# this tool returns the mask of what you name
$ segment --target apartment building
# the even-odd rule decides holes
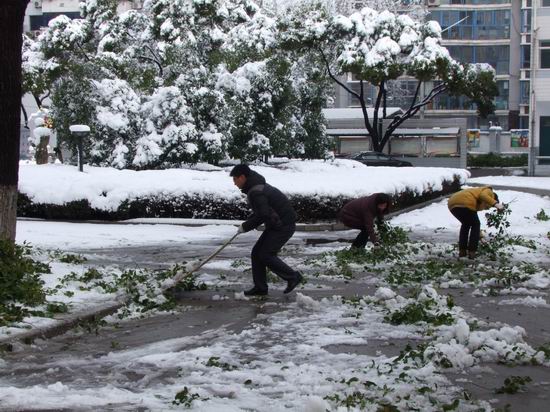
[[[550,175],[550,0],[522,0],[522,7],[526,20],[530,20],[530,30],[523,35],[522,46],[525,57],[526,68],[521,71],[525,83],[529,82],[531,86],[522,103],[529,115],[530,143],[531,150],[530,163],[530,173]]]
[[[464,97],[439,96],[425,112],[428,117],[442,116],[447,117],[467,117],[469,128],[484,128],[491,124],[500,126],[505,130],[522,128],[528,124],[528,117],[519,115],[520,89],[520,45],[522,29],[521,14],[521,0],[428,0],[430,19],[438,21],[442,28],[443,43],[448,49],[452,57],[463,63],[489,63],[496,70],[496,78],[499,95],[495,100],[496,112],[487,119],[478,119],[474,108]]]
[[[528,110],[520,111],[520,99],[528,100],[529,78],[521,78],[521,65],[526,65],[525,59],[529,60],[528,48],[520,48],[522,34],[529,31],[526,16],[523,14],[521,0],[426,0],[429,14],[426,18],[438,21],[443,30],[443,43],[455,59],[464,63],[490,63],[495,69],[499,96],[495,99],[496,112],[487,119],[481,119],[477,116],[475,108],[463,97],[440,95],[424,109],[421,116],[428,118],[451,118],[458,117],[467,119],[468,127],[484,129],[492,125],[500,125],[504,130],[528,127],[529,119]],[[416,80],[404,77],[393,84],[393,106],[405,107],[410,103],[416,88]],[[335,102],[336,107],[356,107],[359,103],[344,91],[337,90]],[[358,81],[349,75],[346,82],[353,89],[359,89]],[[427,82],[424,86],[424,94],[433,88],[433,82]],[[376,94],[375,88],[371,87],[366,94],[372,99]]]

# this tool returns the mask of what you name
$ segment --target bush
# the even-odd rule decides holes
[[[468,158],[467,161],[468,167],[520,167],[528,165],[528,154],[506,155],[501,155],[494,153],[489,153],[487,154],[468,154]]]
[[[12,322],[21,321],[25,316],[34,313],[26,308],[39,305],[44,303],[46,299],[46,294],[43,288],[44,284],[40,277],[40,273],[50,273],[50,267],[46,264],[35,261],[30,257],[31,251],[30,246],[24,244],[20,246],[6,240],[0,240],[0,325],[6,325]]]
[[[108,211],[92,208],[87,200],[74,201],[61,205],[33,203],[26,195],[20,193],[18,201],[18,216],[23,217],[70,220],[119,220],[150,217],[161,218],[193,218],[216,219],[246,219],[251,212],[244,199],[226,199],[211,195],[189,194],[181,196],[170,197],[160,195],[127,200],[122,203],[116,211]],[[297,213],[299,222],[308,222],[326,220],[334,220],[337,213],[344,204],[353,199],[343,196],[310,196],[297,195],[289,197]],[[394,210],[398,210],[460,190],[460,181],[457,175],[453,181],[444,181],[442,190],[437,191],[429,189],[420,195],[412,190],[406,190],[393,197]]]

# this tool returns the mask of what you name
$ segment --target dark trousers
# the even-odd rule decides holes
[[[266,277],[268,268],[287,282],[296,278],[299,274],[291,268],[276,255],[280,250],[292,236],[295,231],[295,226],[293,225],[280,230],[266,229],[262,234],[252,249],[251,257],[252,265],[253,280],[255,288],[262,291],[268,291],[268,286]]]
[[[460,221],[461,225],[459,240],[459,249],[473,251],[473,252],[477,251],[480,235],[480,221],[476,212],[464,207],[456,207],[451,209],[451,213]]]
[[[365,248],[369,238],[369,235],[366,229],[361,229],[355,240],[352,243],[352,247],[359,248]]]

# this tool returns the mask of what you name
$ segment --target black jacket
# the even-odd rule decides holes
[[[256,228],[264,223],[267,229],[282,229],[286,227],[292,227],[296,221],[296,214],[288,198],[278,189],[266,183],[265,178],[252,170],[242,190],[243,193],[247,194],[248,203],[252,209],[253,213],[243,224],[244,231],[247,232]]]

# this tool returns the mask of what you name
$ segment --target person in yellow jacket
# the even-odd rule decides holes
[[[461,227],[459,237],[459,257],[464,257],[468,255],[469,259],[474,259],[477,251],[480,235],[480,221],[477,214],[478,211],[485,210],[494,207],[501,211],[504,207],[499,201],[498,197],[493,191],[491,187],[478,187],[476,188],[464,189],[452,195],[448,201],[448,207],[450,211],[461,223]]]

